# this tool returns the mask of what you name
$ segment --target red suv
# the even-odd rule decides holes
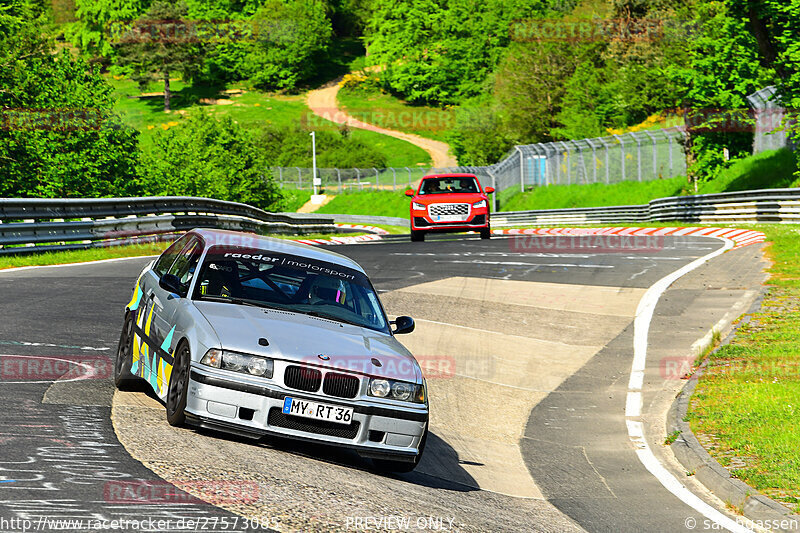
[[[411,241],[423,241],[426,233],[433,232],[450,232],[479,231],[482,239],[489,239],[491,234],[489,216],[488,194],[495,192],[492,187],[483,188],[474,174],[438,174],[426,176],[421,180],[418,191],[408,190],[405,194],[412,198],[410,209]]]

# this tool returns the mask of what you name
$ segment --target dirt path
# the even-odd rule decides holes
[[[367,130],[401,139],[411,143],[425,150],[430,156],[433,162],[433,167],[437,168],[454,167],[458,165],[456,159],[449,154],[449,145],[443,142],[429,139],[416,135],[383,128],[357,120],[338,108],[337,97],[340,77],[318,89],[310,91],[307,96],[307,104],[314,114],[323,118],[339,124],[345,124],[349,127]]]

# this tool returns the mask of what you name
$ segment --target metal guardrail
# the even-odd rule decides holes
[[[332,217],[308,217],[296,214],[273,214],[248,205],[205,198],[183,197],[148,197],[144,198],[59,199],[0,199],[0,254],[14,254],[110,246],[158,240],[196,227],[226,229],[264,234],[329,233],[336,232]]]
[[[768,223],[800,223],[800,188],[785,189],[770,189],[701,195],[660,198],[642,205],[510,212],[495,212],[491,218],[493,227],[503,227],[521,225],[538,226],[576,224],[613,224],[627,222],[639,223],[652,222],[681,222],[713,224]]]
[[[491,213],[491,223],[494,228],[518,226],[562,226],[566,225],[680,222],[710,224],[783,223],[800,223],[800,188],[787,188],[662,198],[640,205],[521,211],[500,211]],[[355,221],[366,224],[378,224],[407,225],[407,219],[402,219],[374,216],[357,216],[332,214],[328,215],[338,222]]]

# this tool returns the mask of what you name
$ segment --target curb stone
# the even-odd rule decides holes
[[[794,515],[782,504],[765,496],[740,480],[735,478],[706,451],[692,431],[689,423],[685,421],[688,411],[690,399],[708,362],[704,361],[700,368],[689,379],[671,406],[667,415],[667,433],[680,432],[678,437],[670,446],[677,460],[700,482],[720,499],[743,512],[744,517],[772,531],[787,532],[800,532],[800,515]],[[748,312],[752,312],[760,307],[765,287]],[[734,329],[726,338],[723,344],[729,343],[735,333]],[[702,349],[711,343],[710,339]]]

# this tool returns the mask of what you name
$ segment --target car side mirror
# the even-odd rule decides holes
[[[406,316],[399,316],[391,323],[395,325],[395,329],[393,331],[394,334],[404,334],[413,332],[415,328],[415,323],[412,317]]]
[[[491,194],[495,192],[495,189],[492,187],[485,187],[485,190],[486,194]]]
[[[415,196],[415,192],[414,191],[409,189],[405,191],[405,195],[412,198]]]
[[[182,290],[182,286],[180,280],[176,275],[167,273],[162,276],[159,282],[159,286],[166,291],[180,295]]]

